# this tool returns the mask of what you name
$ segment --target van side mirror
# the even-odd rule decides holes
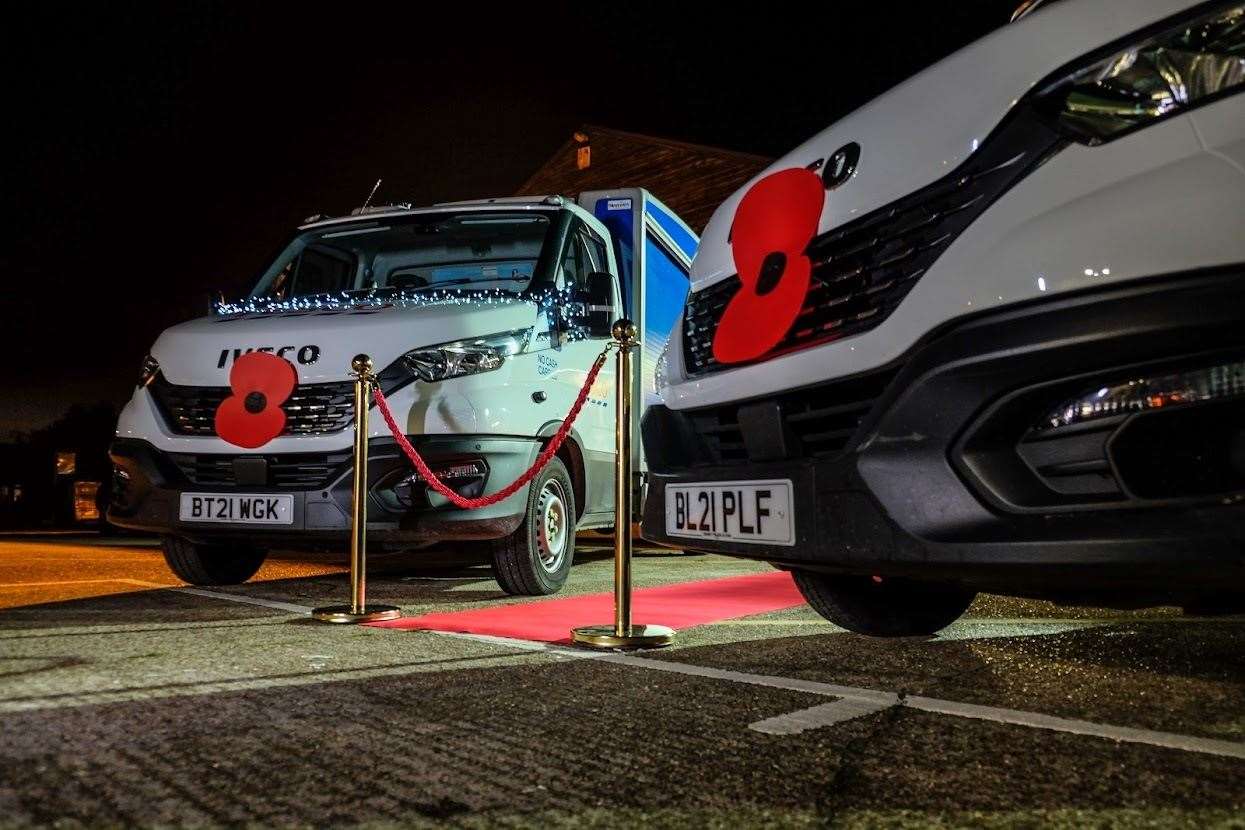
[[[617,315],[614,305],[614,275],[604,272],[593,272],[587,275],[587,303],[586,326],[593,337],[611,337],[611,329],[613,321]]]

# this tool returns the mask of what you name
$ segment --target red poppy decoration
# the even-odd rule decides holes
[[[292,364],[282,358],[266,352],[251,352],[237,358],[230,373],[230,386],[233,394],[223,400],[215,413],[215,426],[218,436],[236,446],[251,449],[263,446],[282,433],[287,418],[281,407],[297,385],[297,373]]]
[[[744,196],[736,210],[731,235],[732,255],[742,286],[724,310],[713,341],[713,355],[720,363],[737,363],[758,358],[774,348],[788,332],[798,316],[810,284],[811,262],[804,252],[817,231],[824,202],[824,185],[817,174],[803,167],[775,172],[756,182]]]

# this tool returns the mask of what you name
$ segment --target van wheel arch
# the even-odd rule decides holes
[[[577,522],[582,518],[586,508],[586,467],[581,446],[573,429],[554,457],[561,459],[571,478]],[[552,422],[544,425],[538,433],[542,438],[542,449],[546,447],[563,422]]]

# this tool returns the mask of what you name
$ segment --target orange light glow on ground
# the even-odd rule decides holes
[[[128,537],[106,539],[94,534],[58,534],[39,537],[6,535],[0,537],[0,609],[178,587],[185,585],[170,573],[154,540]],[[346,554],[299,554],[282,552],[272,555],[253,580],[259,582],[344,572],[346,568]]]

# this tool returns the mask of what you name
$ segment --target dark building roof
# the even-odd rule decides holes
[[[766,157],[631,133],[593,125],[584,125],[538,170],[521,187],[519,195],[554,194],[573,194],[588,190],[636,186],[648,189],[677,213],[698,233],[703,230],[714,209],[741,185],[773,161]]]

